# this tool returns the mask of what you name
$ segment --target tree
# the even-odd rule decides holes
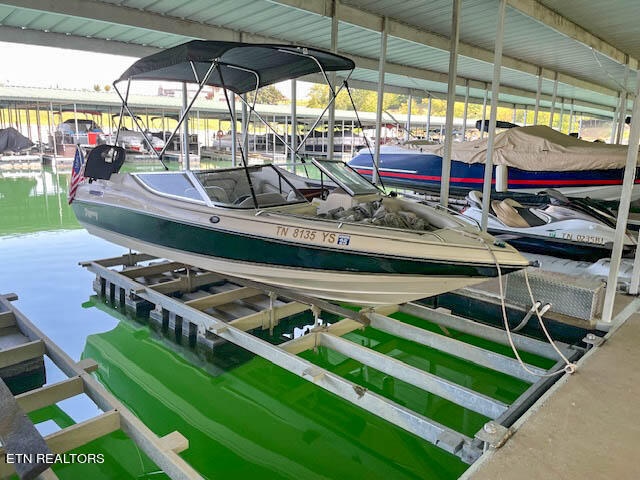
[[[377,92],[372,90],[350,89],[353,103],[358,111],[375,112],[377,107]],[[307,106],[311,108],[324,108],[327,104],[329,100],[329,86],[316,83],[309,91]],[[406,105],[407,95],[385,94],[383,104],[383,110],[391,110],[400,108],[403,101]],[[353,110],[353,105],[345,88],[338,95],[336,99],[336,108],[340,110]]]
[[[104,91],[107,92],[109,92],[111,89],[111,85],[107,84],[104,87]]]
[[[94,84],[93,89],[97,92],[101,91],[101,86],[98,84]]]
[[[270,86],[263,87],[258,90],[257,98],[256,103],[261,104],[270,105],[274,105],[286,103],[289,103],[287,97],[282,94],[274,85],[268,85]],[[247,101],[251,103],[254,97],[255,91],[247,93]]]

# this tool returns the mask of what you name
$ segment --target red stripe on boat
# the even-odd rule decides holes
[[[538,180],[510,179],[507,181],[512,185],[622,185],[622,179],[618,180],[614,179],[590,179],[578,180],[542,179]],[[432,176],[413,174],[394,172],[380,172],[381,177],[388,177],[424,180],[440,182],[442,176]],[[481,184],[485,181],[481,178],[477,178],[451,177],[450,181],[454,183],[472,183]],[[365,175],[372,174],[372,169],[360,169],[356,168],[357,172]],[[640,178],[637,178],[634,183],[640,183]],[[495,184],[495,179],[492,179],[492,183]]]

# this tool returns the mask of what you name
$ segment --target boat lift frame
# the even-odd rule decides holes
[[[168,329],[170,313],[176,319],[174,327],[177,333],[197,336],[197,342],[211,342],[211,338],[219,337],[252,352],[363,409],[457,456],[467,463],[473,463],[488,446],[500,446],[511,434],[510,426],[560,375],[564,363],[547,343],[514,333],[512,337],[518,349],[558,361],[550,370],[527,365],[532,374],[522,369],[515,359],[401,322],[387,316],[397,311],[410,314],[437,324],[446,332],[448,328],[506,345],[509,339],[503,330],[415,303],[363,309],[352,311],[319,299],[304,296],[292,291],[238,278],[226,276],[143,254],[128,253],[124,256],[80,263],[96,275],[96,291],[123,305],[127,299],[148,301],[160,312],[164,328]],[[523,380],[531,385],[521,397],[509,405],[350,341],[341,337],[347,333],[367,326],[474,363],[483,367]],[[490,422],[472,438],[411,410],[298,356],[301,352],[322,346],[334,350],[361,363],[489,418]],[[272,329],[281,319],[306,310],[313,311],[316,322],[310,333],[278,345],[274,345],[250,333],[254,329]],[[268,308],[230,320],[225,321],[203,310],[260,295],[268,297]],[[184,301],[168,295],[191,292],[217,281],[226,281],[236,288]],[[571,360],[581,356],[582,350],[559,343],[560,350]],[[343,318],[328,326],[318,321],[323,310]],[[160,275],[162,283],[151,283]]]

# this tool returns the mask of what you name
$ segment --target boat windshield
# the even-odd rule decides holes
[[[379,189],[346,164],[340,161],[321,160],[313,159],[313,164],[317,166],[320,171],[326,175],[338,185],[346,192],[353,196],[369,194],[380,193]]]
[[[246,173],[244,168],[222,169],[194,172],[194,176],[199,180],[212,202],[218,205],[235,208],[256,208],[247,175],[249,175],[257,203],[259,208],[277,206],[305,202],[305,198],[292,183],[291,179],[285,178],[273,165],[249,166]],[[306,186],[301,183],[300,187]]]

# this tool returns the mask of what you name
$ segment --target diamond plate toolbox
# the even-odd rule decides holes
[[[550,303],[552,312],[584,320],[592,323],[600,319],[604,302],[605,284],[599,279],[570,276],[561,273],[527,269],[527,273],[534,299],[544,304]],[[519,305],[527,309],[531,307],[531,299],[526,285],[524,271],[518,271],[506,276],[506,301]]]

